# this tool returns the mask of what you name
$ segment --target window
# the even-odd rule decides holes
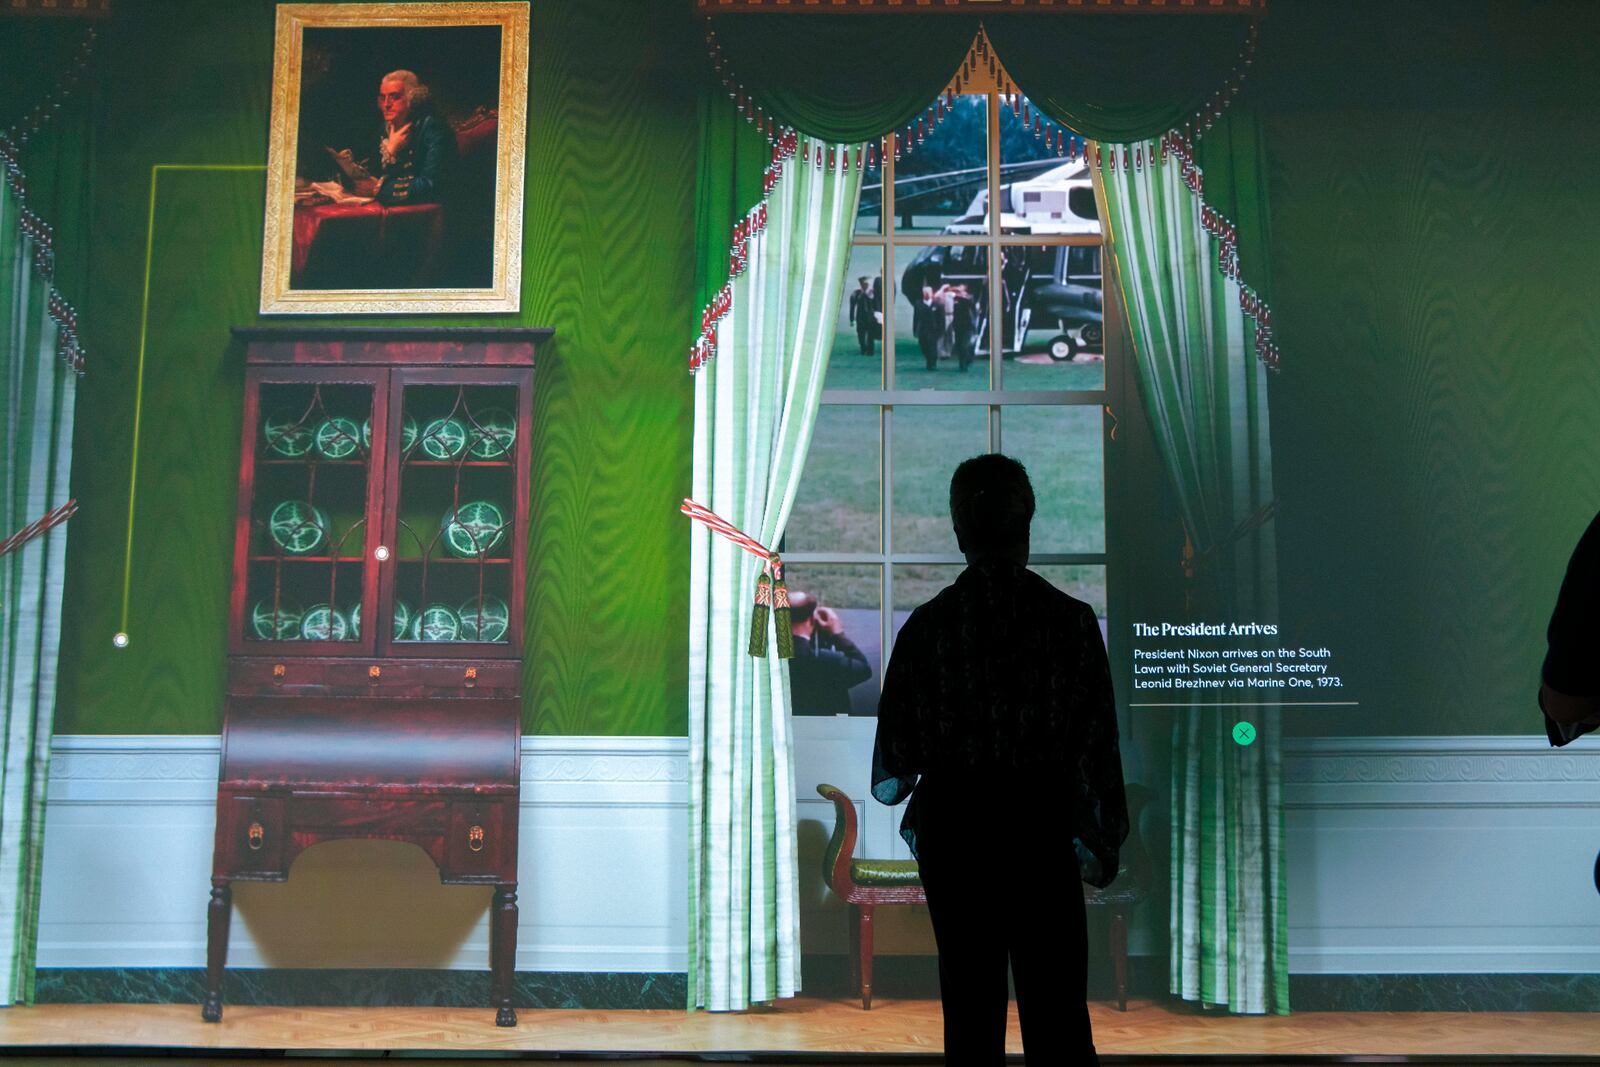
[[[964,565],[947,516],[948,481],[957,461],[978,453],[1003,450],[1028,466],[1038,500],[1030,566],[1106,616],[1106,532],[1102,409],[1108,405],[1100,231],[1092,183],[1084,160],[1061,158],[1023,117],[1026,101],[990,89],[953,98],[941,123],[912,151],[896,153],[892,137],[877,167],[867,169],[827,379],[805,471],[783,547],[790,590],[814,595],[820,607],[810,635],[819,648],[833,645],[852,668],[836,677],[865,679],[849,686],[847,702],[800,667],[791,672],[796,715],[873,714],[886,651],[909,612],[954,580]]]

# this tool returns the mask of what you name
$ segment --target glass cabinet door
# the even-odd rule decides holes
[[[244,523],[242,641],[245,652],[255,649],[316,655],[370,650],[374,644],[366,622],[376,603],[376,585],[368,576],[369,515],[375,500],[374,417],[381,417],[377,375],[366,381],[318,379],[289,382],[256,379],[254,401],[247,410],[254,422],[248,493]]]
[[[527,443],[522,440],[526,384],[483,375],[465,380],[458,371],[447,383],[420,373],[399,375],[391,392],[394,417],[389,440],[398,460],[387,507],[394,553],[383,600],[389,607],[387,638],[395,649],[417,655],[475,655],[520,649],[521,542],[527,535],[518,522],[518,486],[526,483]]]

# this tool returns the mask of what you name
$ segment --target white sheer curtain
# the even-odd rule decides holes
[[[691,534],[689,721],[690,758],[689,1004],[714,1010],[735,1010],[794,994],[800,989],[798,888],[787,666],[770,640],[764,660],[749,656],[748,643],[760,560],[696,523]],[[776,548],[790,514],[816,417],[849,251],[860,180],[856,167],[819,168],[807,157],[786,160],[766,202],[765,229],[750,239],[748,267],[733,283],[731,310],[718,329],[718,353],[696,376],[692,497],[764,545]]]

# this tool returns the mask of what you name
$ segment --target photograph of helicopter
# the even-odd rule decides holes
[[[1042,349],[1056,362],[1072,361],[1078,354],[1103,352],[1101,248],[1097,246],[1039,245],[1014,246],[1002,252],[1000,294],[994,305],[1001,317],[1002,353],[1008,359],[1028,350],[1030,332],[1051,332]],[[1049,168],[1026,179],[1018,178],[1000,185],[1001,233],[1008,235],[1099,235],[1100,227],[1091,178],[1083,162],[1059,164],[1052,160],[1018,165],[1035,171],[1043,164]],[[928,246],[918,253],[902,273],[900,290],[914,309],[923,302],[925,288],[937,292],[943,285],[974,300],[976,306],[975,355],[988,356],[989,336],[988,249],[954,244]],[[951,235],[986,234],[988,190],[980,188],[964,214],[950,220],[940,232]],[[903,202],[914,197],[915,190],[897,194]]]

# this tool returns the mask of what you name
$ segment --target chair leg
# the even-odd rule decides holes
[[[847,965],[849,988],[854,994],[859,994],[861,986],[860,947],[860,928],[861,920],[859,907],[851,903],[848,907],[847,919],[848,933]]]
[[[861,982],[860,986],[864,1011],[871,1009],[873,965],[873,928],[872,924],[874,905],[864,903],[860,908],[859,936],[860,942],[859,958],[861,973]]]
[[[1125,917],[1121,909],[1112,911],[1109,934],[1117,1001],[1119,1011],[1127,1011],[1127,929]]]

